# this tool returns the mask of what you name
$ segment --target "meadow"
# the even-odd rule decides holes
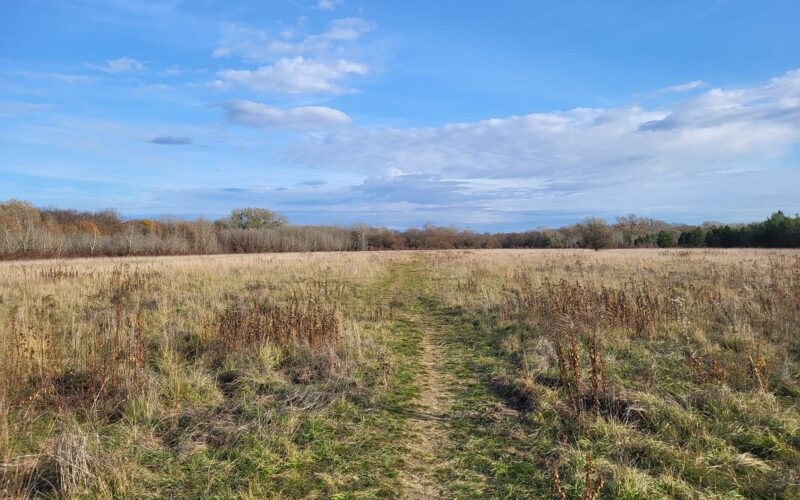
[[[239,498],[476,498],[795,498],[800,496],[800,250],[470,250],[300,253],[117,258],[0,262],[0,497]]]

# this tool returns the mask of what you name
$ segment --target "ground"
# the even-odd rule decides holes
[[[796,497],[800,462],[800,329],[800,251],[700,251],[509,251],[334,253],[47,261],[0,263],[0,306],[4,391],[0,393],[0,489],[7,496],[74,497],[162,497],[511,498]]]

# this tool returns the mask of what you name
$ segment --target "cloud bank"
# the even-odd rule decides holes
[[[412,128],[355,127],[307,138],[302,148],[287,148],[286,155],[291,161],[335,169],[351,169],[367,175],[390,168],[405,172],[476,178],[533,178],[552,182],[599,182],[610,177],[676,174],[716,169],[718,163],[751,155],[778,155],[800,140],[800,70],[795,70],[755,87],[743,89],[712,89],[698,96],[663,108],[647,109],[637,106],[610,109],[584,108],[490,119],[474,122],[446,124],[440,127]]]
[[[673,213],[734,199],[744,206],[793,203],[786,190],[780,187],[800,180],[800,167],[780,166],[791,161],[791,148],[800,142],[800,69],[753,87],[736,89],[710,89],[695,97],[663,107],[579,108],[422,128],[353,126],[302,136],[302,140],[284,147],[282,161],[310,168],[363,176],[364,182],[350,186],[347,197],[410,213],[418,209],[434,215],[437,210],[468,214],[476,220],[502,221],[539,210],[582,210],[599,213],[643,207],[650,213]]]

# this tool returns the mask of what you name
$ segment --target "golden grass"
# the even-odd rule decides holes
[[[429,272],[436,277],[437,296],[455,312],[487,323],[480,334],[498,349],[491,374],[495,389],[515,406],[530,412],[544,449],[550,448],[565,470],[550,474],[558,497],[565,479],[580,484],[581,470],[576,468],[574,454],[596,453],[595,468],[607,477],[605,495],[784,496],[799,495],[800,431],[800,252],[793,250],[683,250],[545,251],[529,251],[440,253],[430,259]],[[629,483],[627,478],[643,474],[659,477],[649,490],[644,481]],[[553,442],[541,437],[549,427]]]
[[[486,340],[495,349],[484,354],[486,388],[521,412],[519,423],[549,457],[527,457],[543,470],[547,487],[537,491],[559,496],[658,495],[712,496],[730,494],[778,496],[792,494],[800,461],[800,250],[478,250],[454,251],[264,254],[0,262],[0,494],[8,496],[111,496],[168,495],[196,484],[195,493],[274,495],[280,490],[310,495],[302,475],[317,454],[323,458],[340,434],[324,434],[313,454],[301,436],[342,425],[342,415],[355,412],[363,422],[391,387],[396,361],[388,353],[394,310],[417,306],[418,297],[429,297],[442,311],[475,324],[473,341]],[[421,272],[402,286],[415,288],[390,294],[396,274],[410,269]],[[346,476],[327,476],[318,477],[333,490],[347,484]],[[246,464],[253,468],[237,475],[230,464]],[[330,408],[321,422],[313,412]],[[213,481],[201,471],[216,467]]]
[[[90,421],[128,419],[132,422],[162,417],[181,408],[213,405],[221,402],[232,381],[218,380],[224,365],[246,366],[241,376],[268,385],[269,379],[290,376],[297,380],[347,375],[368,356],[377,357],[373,341],[363,339],[358,318],[380,316],[376,297],[356,297],[357,287],[375,280],[391,263],[411,258],[406,254],[340,253],[296,254],[55,260],[0,263],[0,463],[0,477],[21,491],[57,490],[67,495],[90,491],[89,478],[82,471],[94,463],[85,458],[69,471],[55,467],[46,474],[40,471],[51,454],[59,455],[67,444],[84,447],[86,430],[65,432],[63,422],[88,413]],[[107,490],[102,481],[94,483],[95,493]],[[282,373],[276,373],[275,364],[282,364]]]

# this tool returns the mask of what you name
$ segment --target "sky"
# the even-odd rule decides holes
[[[92,210],[113,207],[126,216],[219,217],[238,207],[257,206],[280,211],[298,224],[348,224],[363,222],[401,228],[429,223],[499,231],[563,225],[594,215],[607,218],[630,213],[684,223],[760,221],[779,208],[793,215],[800,209],[800,2],[792,0],[534,1],[232,0],[3,0],[0,6],[0,199],[26,199],[39,206]]]

